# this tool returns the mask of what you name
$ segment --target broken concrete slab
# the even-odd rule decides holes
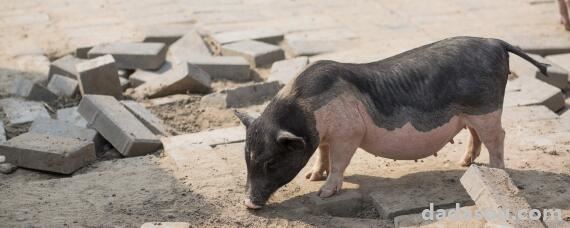
[[[76,65],[79,76],[79,85],[80,91],[83,96],[89,94],[108,95],[113,96],[118,99],[122,99],[122,91],[119,79],[117,66],[116,66],[114,58],[110,55],[106,55],[85,61]]]
[[[236,81],[247,81],[251,79],[249,62],[241,56],[214,56],[210,57],[206,57],[192,58],[187,61],[199,67],[205,71],[211,76],[213,80],[218,80],[222,79]]]
[[[89,58],[92,58],[107,55],[112,55],[116,62],[118,68],[123,69],[146,69],[150,70],[159,68],[164,63],[166,55],[167,48],[164,43],[113,43],[98,45],[91,49],[88,54]]]
[[[188,223],[184,222],[147,222],[142,225],[141,228],[189,228],[192,226]]]
[[[66,77],[77,80],[78,73],[77,72],[75,65],[85,60],[83,60],[71,55],[67,55],[65,56],[60,58],[51,63],[49,70],[48,77],[48,81],[50,81],[54,74],[55,75],[65,76]]]
[[[166,24],[168,25],[153,26],[145,28],[143,32],[145,37],[143,42],[151,42],[163,43],[167,46],[169,46],[178,40],[185,35],[188,31],[192,30],[193,25],[183,24]]]
[[[142,105],[136,101],[124,100],[120,102],[136,117],[149,129],[155,134],[166,136],[168,134],[164,126],[162,121],[153,114]]]
[[[137,69],[134,73],[130,75],[129,80],[131,86],[133,87],[137,87],[160,76],[164,74],[173,68],[173,66],[172,62],[168,61],[166,61],[159,69],[152,71]]]
[[[394,226],[397,228],[405,228],[420,227],[424,228],[449,227],[485,227],[486,223],[486,220],[482,218],[476,218],[475,213],[477,213],[477,206],[469,206],[467,207],[463,207],[438,211],[437,210],[424,212],[417,214],[411,214],[398,216],[394,218]],[[466,217],[461,217],[464,215],[470,215],[472,218]]]
[[[21,167],[66,174],[70,174],[82,167],[88,164],[96,159],[94,147],[92,143],[77,139],[58,136],[38,134],[34,133],[24,133],[7,141],[6,143],[0,144],[0,154],[6,156],[7,162]]]
[[[213,130],[174,136],[163,139],[163,142],[167,143],[173,147],[178,146],[180,143],[185,144],[202,144],[210,146],[214,146],[227,144],[241,142],[245,141],[245,129],[241,126],[236,127],[217,129]]]
[[[543,105],[556,112],[564,107],[564,100],[563,95],[560,89],[535,78],[527,77],[520,77],[507,83],[507,89],[503,105],[504,107],[523,106]]]
[[[6,134],[3,122],[0,119],[0,143],[5,142],[7,138],[6,139]]]
[[[100,134],[98,134],[96,130],[76,126],[70,123],[66,122],[62,120],[57,120],[49,118],[43,118],[41,117],[34,120],[28,132],[40,134],[57,136],[76,139],[82,140],[88,142],[93,143],[95,151],[98,153],[104,152],[104,147],[105,141]]]
[[[50,102],[56,100],[58,96],[43,86],[30,80],[23,78],[18,78],[13,81],[11,91],[12,94],[25,98],[29,100],[38,101]]]
[[[47,86],[47,89],[51,91],[53,93],[59,96],[69,97],[73,97],[77,93],[79,84],[77,80],[62,76],[58,74],[54,74],[51,78]]]
[[[81,101],[78,108],[78,112],[88,121],[88,127],[95,129],[121,153],[125,156],[137,156],[144,155],[157,151],[161,146],[160,140],[131,113],[112,96],[94,95],[85,95]]]
[[[312,211],[320,214],[324,212],[330,214],[328,215],[343,217],[350,217],[355,214],[362,209],[363,203],[362,195],[356,190],[344,190],[334,195],[334,197],[322,198],[315,194],[311,195],[310,199],[313,205]]]
[[[298,57],[296,58],[278,61],[273,63],[269,77],[268,76],[267,81],[279,81],[280,84],[285,85],[294,78],[307,66],[308,62],[308,57]]]
[[[267,65],[271,64],[276,61],[281,60],[285,58],[283,50],[278,46],[258,41],[252,40],[245,40],[241,41],[232,43],[221,46],[221,51],[222,55],[227,56],[241,56],[245,58],[253,67],[258,67]]]
[[[77,111],[78,106],[74,106],[76,107],[65,108],[57,110],[57,119],[74,125],[80,127],[86,128],[87,126],[87,122]]]
[[[35,119],[39,117],[44,117],[51,118],[47,110],[42,103],[33,101],[28,101],[18,98],[6,98],[0,100],[0,106],[3,110],[6,115],[8,125],[17,125],[29,123]]]
[[[195,65],[188,63],[182,63],[175,66],[170,70],[159,77],[145,83],[137,87],[133,91],[133,96],[141,98],[145,97],[148,98],[153,98],[182,93],[206,93],[210,91],[211,80],[210,75]]]
[[[187,61],[192,58],[198,58],[204,56],[211,56],[211,53],[208,47],[204,42],[203,38],[194,30],[190,30],[192,31],[187,32],[184,36],[170,46],[167,59],[175,64],[178,64]]]
[[[220,46],[226,44],[239,41],[248,40],[254,40],[273,44],[277,44],[282,41],[284,36],[283,32],[273,29],[259,28],[255,28],[257,29],[252,29],[232,31],[218,33],[211,35],[212,38],[215,43]]]
[[[483,213],[483,216],[489,223],[502,226],[529,227],[544,227],[539,220],[516,220],[517,212],[523,210],[529,211],[532,209],[522,194],[506,172],[502,169],[491,168],[474,165],[471,165],[460,179],[461,183],[471,198],[476,202],[477,207],[485,210],[491,213]],[[494,216],[504,214],[507,216]]]
[[[271,99],[277,94],[281,87],[278,81],[273,81],[271,82],[262,82],[245,85],[235,88],[227,89],[214,93],[209,94],[203,97],[200,102],[203,107],[234,108],[243,107],[262,103]]]

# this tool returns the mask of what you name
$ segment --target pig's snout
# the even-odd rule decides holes
[[[257,205],[252,202],[249,198],[246,198],[244,202],[244,205],[249,209],[254,209],[252,210],[260,209],[263,207],[258,205]]]

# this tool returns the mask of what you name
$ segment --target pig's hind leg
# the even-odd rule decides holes
[[[306,174],[306,178],[310,180],[311,181],[317,181],[324,180],[325,174],[324,176],[325,171],[327,174],[330,173],[329,164],[329,145],[327,144],[321,144],[323,145],[319,145],[318,154],[318,156],[311,170]]]
[[[473,128],[479,137],[482,142],[486,147],[489,152],[490,162],[490,167],[497,168],[504,168],[504,144],[505,132],[502,127],[501,120],[502,109],[498,110],[487,114],[479,115],[472,115],[466,117],[467,125]]]
[[[466,151],[463,156],[459,163],[462,166],[467,166],[471,165],[480,154],[481,150],[481,147],[482,143],[476,131],[471,127],[467,127],[470,133],[469,140]]]

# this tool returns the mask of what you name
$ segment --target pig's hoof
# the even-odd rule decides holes
[[[319,172],[311,171],[306,174],[306,178],[310,180],[311,181],[320,181],[325,179],[324,175],[322,174],[325,172]]]
[[[336,189],[320,189],[318,193],[319,197],[323,198],[327,198],[332,196],[336,193]]]

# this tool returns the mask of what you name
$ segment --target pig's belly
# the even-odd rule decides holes
[[[399,128],[389,131],[389,130],[377,127],[372,123],[367,123],[366,132],[360,147],[371,154],[391,159],[404,160],[412,160],[424,158],[433,155],[449,142],[465,125],[461,117],[454,116],[449,122],[439,127],[426,132],[417,131],[409,122],[401,128]]]

